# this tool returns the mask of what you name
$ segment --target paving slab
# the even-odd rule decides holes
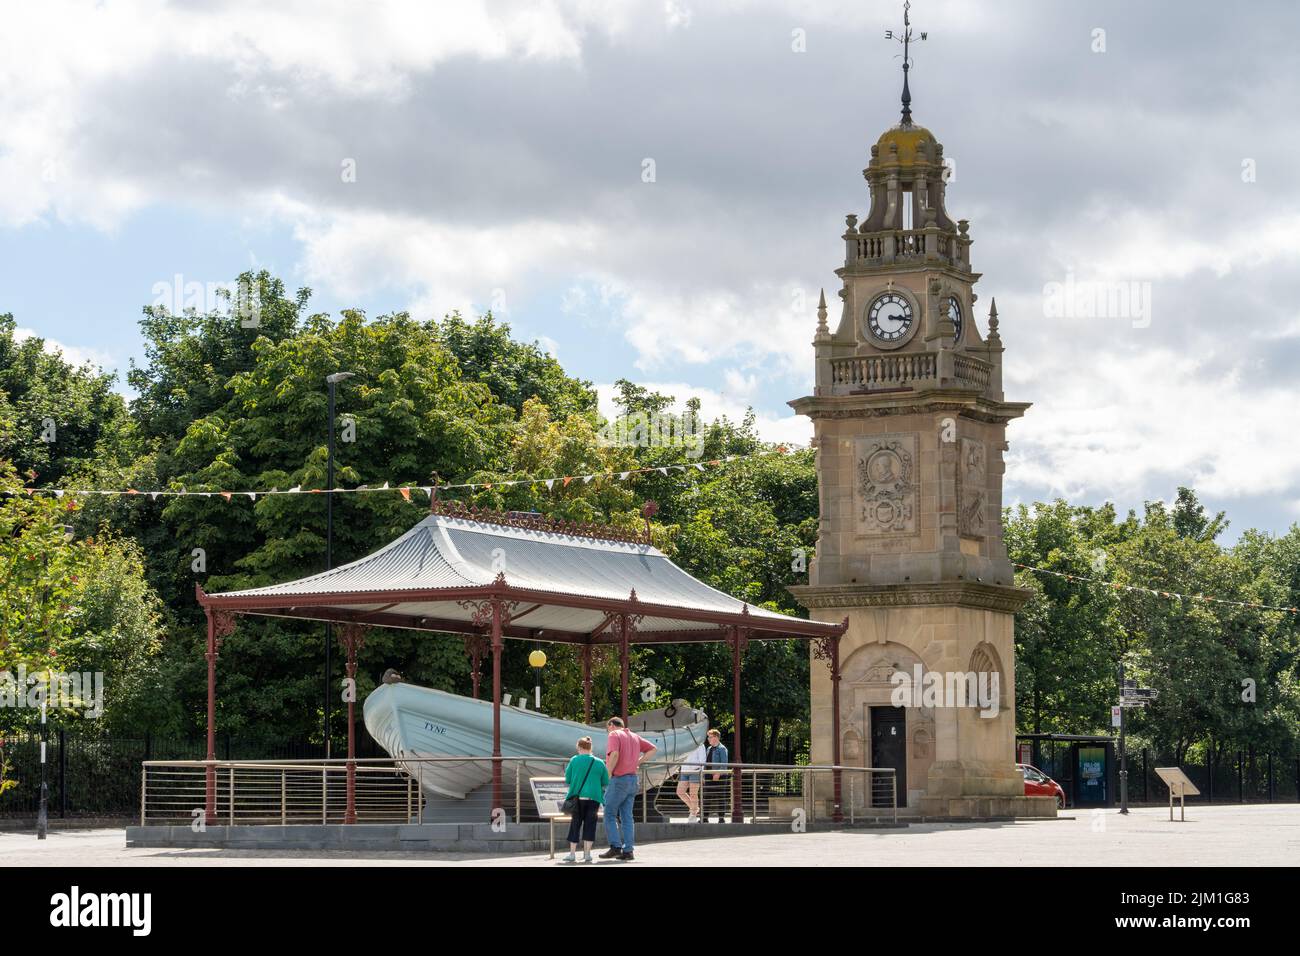
[[[862,866],[885,867],[940,866],[1300,866],[1300,804],[1270,805],[1188,807],[1186,823],[1170,822],[1166,808],[1135,808],[1127,818],[1112,810],[1078,812],[1068,818],[997,823],[918,823],[902,829],[866,829],[801,833],[745,830],[742,835],[696,839],[685,838],[638,844],[635,864],[604,862],[601,866]],[[483,840],[474,854],[441,851],[377,850],[364,846],[333,850],[184,847],[126,847],[123,828],[52,831],[46,841],[37,841],[34,832],[0,832],[0,857],[10,866],[248,866],[349,866],[353,865],[556,866],[544,852],[509,853]]]

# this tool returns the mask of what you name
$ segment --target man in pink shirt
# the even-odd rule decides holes
[[[605,824],[610,843],[610,849],[599,856],[603,859],[617,859],[629,861],[634,859],[634,821],[633,806],[639,787],[638,769],[641,761],[657,749],[653,744],[626,728],[622,719],[614,716],[607,723],[606,765],[611,778],[604,796]]]

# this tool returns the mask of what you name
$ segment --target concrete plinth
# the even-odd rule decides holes
[[[916,808],[920,816],[928,820],[980,821],[985,820],[1007,820],[1021,818],[1054,818],[1058,814],[1055,797],[1037,796],[967,796],[949,797],[928,795],[919,798]]]
[[[507,853],[546,852],[550,847],[549,823],[510,823],[500,830],[493,830],[492,824],[442,823],[434,824],[281,825],[211,826],[197,832],[188,825],[126,827],[126,847],[317,850],[433,851],[469,853]],[[668,841],[756,835],[791,830],[788,822],[706,824],[636,823],[635,837],[637,846]],[[903,828],[908,824],[875,821],[856,824],[853,829]],[[555,844],[557,850],[566,849],[567,820],[556,823]],[[850,828],[814,822],[805,827],[810,832]],[[603,823],[598,825],[595,843],[597,849],[608,845]]]

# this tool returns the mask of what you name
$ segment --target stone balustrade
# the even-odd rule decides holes
[[[870,265],[903,262],[916,259],[947,262],[957,266],[968,267],[965,251],[956,234],[933,227],[927,229],[897,230],[869,233],[848,232],[845,237],[847,245],[846,262]]]
[[[831,382],[832,389],[837,392],[861,389],[882,389],[921,386],[936,386],[940,383],[939,352],[912,352],[881,355],[840,357],[830,360]],[[951,357],[952,377],[956,386],[988,389],[992,376],[992,366],[986,361],[961,353],[944,353]]]
[[[959,353],[954,353],[954,376],[961,384],[974,385],[984,389],[990,385],[992,368],[990,364],[970,356]]]
[[[910,385],[922,381],[932,382],[937,379],[936,353],[925,352],[921,353],[906,353],[875,356],[857,356],[835,359],[831,361],[832,385],[874,388]]]

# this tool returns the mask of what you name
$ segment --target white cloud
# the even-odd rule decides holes
[[[79,366],[88,363],[101,369],[112,371],[118,362],[112,355],[96,349],[89,349],[66,345],[54,339],[43,338],[43,351],[53,355],[61,355],[65,361],[74,366]],[[34,329],[19,327],[14,330],[14,340],[20,343],[32,337],[40,337]]]
[[[156,73],[161,84],[210,68],[225,75],[227,98],[263,102],[280,111],[321,98],[401,99],[409,94],[411,79],[459,56],[491,61],[578,61],[587,30],[619,31],[627,20],[624,4],[563,4],[549,0],[518,0],[490,4],[482,0],[448,3],[396,0],[383,4],[359,4],[334,0],[287,0],[273,5],[257,2],[175,5],[156,0],[119,4],[91,4],[69,0],[49,0],[6,8],[0,52],[0,222],[21,225],[48,214],[108,229],[149,202],[148,181],[98,165],[99,157],[85,150],[81,128],[96,118],[97,96],[124,78]],[[196,122],[212,104],[195,102]],[[146,153],[149,141],[137,144]]]
[[[1078,374],[1079,364],[1072,355],[1040,356],[1029,371],[1008,384],[1009,397],[1043,396],[1023,419],[1011,426],[1007,475],[1016,485],[1042,488],[1071,500],[1119,499],[1133,501],[1152,496],[1151,488],[1188,484],[1202,493],[1226,499],[1287,492],[1300,474],[1300,446],[1280,439],[1277,425],[1260,416],[1262,410],[1292,407],[1296,398],[1290,386],[1251,383],[1235,367],[1219,373],[1208,367],[1210,356],[1192,356],[1163,348],[1115,349],[1089,364],[1087,375]]]
[[[317,1],[94,4],[54,1],[9,9],[0,39],[0,226],[60,220],[111,231],[142,208],[182,207],[292,231],[300,246],[299,277],[334,299],[402,298],[422,315],[490,307],[538,333],[538,294],[563,287],[562,314],[581,323],[612,361],[585,376],[610,381],[634,367],[663,383],[715,374],[717,392],[666,385],[738,420],[747,404],[777,410],[811,378],[816,289],[826,284],[834,324],[842,215],[868,203],[859,173],[875,135],[897,118],[897,64],[878,31],[898,27],[899,10],[856,3],[549,0],[365,4]],[[1268,11],[1227,31],[1217,7],[1181,23],[1137,7],[1105,58],[1088,53],[1089,22],[1032,2],[996,19],[976,5],[936,0],[916,22],[944,26],[918,52],[914,108],[961,164],[948,207],[971,221],[983,300],[996,293],[1002,308],[1008,397],[1036,404],[1012,429],[1008,488],[1133,500],[1165,496],[1176,480],[1222,496],[1289,495],[1300,489],[1300,458],[1265,415],[1295,405],[1300,195],[1284,168],[1300,137],[1275,111],[1297,95],[1296,51],[1282,43],[1263,56],[1241,56],[1277,31]],[[1149,280],[1154,286],[1152,326],[1045,318],[1041,289],[1070,272],[1077,281]],[[765,438],[807,443],[809,423],[774,412],[758,417]],[[358,157],[359,181],[339,184],[340,158]],[[1259,158],[1257,183],[1240,181],[1241,154]],[[807,28],[808,53],[790,52],[791,28]],[[642,157],[657,158],[657,183],[639,182]]]
[[[680,382],[637,382],[649,391],[673,396],[675,400],[671,410],[680,415],[685,409],[687,401],[692,398],[700,399],[702,421],[707,422],[724,417],[737,424],[743,420],[752,404],[744,396],[698,387]],[[812,425],[808,419],[793,414],[780,416],[763,413],[755,409],[755,427],[762,440],[807,448],[813,437]],[[596,384],[599,409],[602,415],[611,418],[620,413],[615,401],[617,390],[612,383]]]

